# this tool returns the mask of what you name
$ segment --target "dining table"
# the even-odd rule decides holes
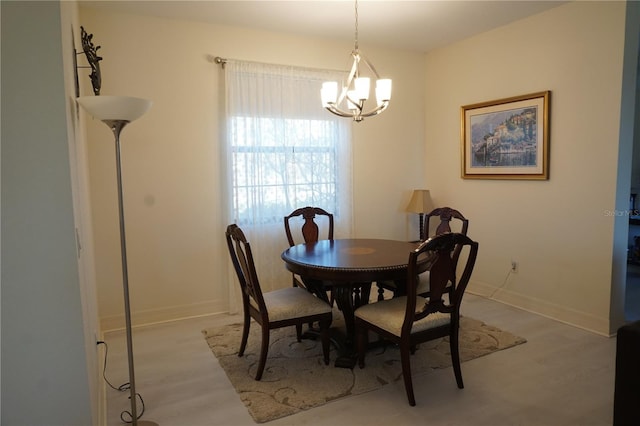
[[[356,360],[355,337],[355,318],[354,313],[357,308],[369,302],[370,291],[372,283],[380,281],[394,281],[401,294],[406,285],[409,253],[418,247],[419,242],[413,242],[384,239],[349,238],[344,239],[320,240],[316,242],[295,245],[285,250],[281,256],[288,270],[300,276],[305,284],[311,287],[319,283],[326,288],[331,288],[337,307],[343,315],[346,331],[345,335],[338,334],[333,340],[338,350],[338,356],[335,363],[337,367],[353,368]],[[425,258],[418,263],[418,273],[426,272],[430,265],[429,259]]]

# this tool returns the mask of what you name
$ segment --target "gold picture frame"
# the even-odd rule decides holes
[[[545,180],[549,179],[549,124],[550,90],[530,94],[468,105],[461,107],[461,145],[462,169],[461,178],[466,179],[502,179]]]

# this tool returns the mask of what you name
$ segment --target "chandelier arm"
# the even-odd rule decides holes
[[[353,105],[357,108],[360,113],[362,112],[364,106],[364,102],[357,99],[355,99],[355,100],[350,97],[349,98],[348,92],[346,98],[352,105]]]
[[[325,109],[330,112],[338,116],[348,118],[354,117],[354,114],[350,112],[345,112],[341,110],[333,105],[329,104],[331,105],[326,106]]]
[[[346,98],[348,98],[347,93],[352,83],[354,78],[357,76],[358,72],[359,53],[356,51],[354,51],[350,54],[355,58],[348,76],[346,85],[343,85],[340,95],[336,103],[339,104]]]
[[[360,116],[363,117],[369,117],[380,114],[381,113],[385,110],[386,110],[389,104],[387,100],[385,102],[373,110],[365,113],[361,113]]]
[[[363,55],[359,54],[360,59],[364,61],[367,66],[372,72],[375,75],[376,79],[380,79],[380,77],[378,73],[372,63]]]
[[[363,112],[363,102],[359,101],[353,102],[347,95],[347,97],[357,108],[357,112],[348,112],[344,111],[337,107],[337,104],[330,104],[324,108],[332,113],[341,117],[345,117],[347,118],[352,117],[356,121],[360,121],[364,118],[374,116],[379,114],[386,110],[389,104],[389,101],[383,101],[383,103],[379,105],[371,111]]]

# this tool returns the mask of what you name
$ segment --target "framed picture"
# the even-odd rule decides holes
[[[519,179],[542,180],[548,179],[549,153],[549,112],[550,90],[526,95],[469,105],[461,107],[461,139],[462,161],[462,179]]]

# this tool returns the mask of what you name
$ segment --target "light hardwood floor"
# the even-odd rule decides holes
[[[607,338],[487,299],[466,294],[461,313],[527,338],[525,344],[464,363],[462,367],[465,389],[458,390],[451,368],[436,370],[414,378],[417,407],[409,407],[402,381],[387,385],[376,391],[331,402],[323,406],[270,422],[269,425],[429,425],[608,425],[612,424],[616,338]],[[134,329],[136,385],[146,404],[146,411],[142,419],[156,421],[160,426],[255,425],[200,333],[202,329],[220,324],[241,321],[238,316],[218,315],[195,318]],[[112,332],[104,336],[109,348],[107,377],[116,387],[127,380],[124,332]],[[108,389],[108,425],[121,425],[120,412],[129,407],[127,394]]]

